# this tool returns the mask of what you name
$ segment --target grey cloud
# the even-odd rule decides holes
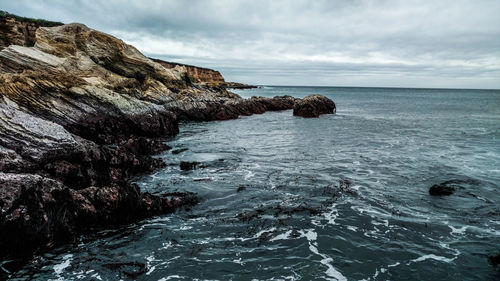
[[[111,33],[134,45],[150,56],[167,58],[190,64],[197,64],[221,70],[227,79],[260,84],[296,84],[298,80],[305,85],[340,85],[365,86],[407,86],[424,87],[428,86],[483,88],[500,88],[500,16],[500,2],[491,0],[477,1],[423,1],[418,0],[400,1],[262,1],[116,1],[72,1],[50,0],[44,1],[0,0],[0,9],[26,16],[71,22],[82,22],[91,27]]]

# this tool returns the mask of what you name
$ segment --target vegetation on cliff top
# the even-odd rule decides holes
[[[62,25],[65,23],[45,20],[43,19],[37,19],[25,17],[18,16],[7,12],[5,11],[0,10],[0,19],[2,19],[8,17],[12,17],[19,21],[30,22],[34,23],[40,26],[46,27],[50,27]]]

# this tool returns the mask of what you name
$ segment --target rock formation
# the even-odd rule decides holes
[[[150,156],[169,148],[160,139],[178,133],[178,119],[201,120],[221,120],[273,110],[291,109],[301,100],[288,96],[271,98],[255,97],[245,100],[223,88],[194,85],[186,66],[178,65],[170,69],[142,55],[138,50],[118,39],[80,24],[69,24],[52,27],[39,27],[36,31],[34,47],[11,45],[0,51],[0,257],[24,257],[57,244],[74,240],[77,234],[96,228],[125,223],[152,215],[174,211],[177,207],[193,205],[196,201],[195,195],[188,193],[179,193],[154,195],[140,191],[138,187],[127,182],[131,176],[152,171],[164,165],[161,161]],[[330,100],[317,97],[307,103],[317,109],[314,114],[327,113],[321,104]]]
[[[246,84],[237,82],[225,82],[222,86],[227,89],[251,89],[258,88],[257,86],[251,85]]]
[[[293,116],[299,116],[303,117],[310,118],[318,117],[323,114],[332,114],[336,112],[336,106],[334,102],[327,98],[321,95],[309,95],[302,100],[298,100],[293,107]]]
[[[184,67],[186,70],[186,74],[190,81],[190,82],[202,85],[214,86],[218,86],[225,83],[224,79],[220,72],[215,70],[189,65],[171,62],[167,62],[162,60],[156,59],[151,59],[168,69],[172,69],[178,67]]]
[[[35,41],[35,34],[38,27],[43,26],[53,26],[62,25],[62,23],[21,17],[14,15],[8,13],[0,10],[0,50],[10,45],[33,46]]]

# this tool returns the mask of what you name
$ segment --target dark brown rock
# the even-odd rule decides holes
[[[4,257],[7,253],[14,257],[28,256],[35,251],[43,250],[64,242],[73,241],[78,233],[84,232],[95,227],[110,226],[126,223],[152,215],[171,212],[179,207],[192,205],[196,203],[196,198],[190,193],[156,196],[146,193],[141,193],[137,186],[128,184],[109,187],[90,187],[79,190],[69,188],[59,181],[37,175],[0,173],[0,199],[1,210],[0,223],[0,240],[1,256]]]
[[[180,169],[183,170],[192,170],[196,168],[200,163],[196,162],[192,162],[182,161],[180,163]]]
[[[296,102],[293,108],[293,116],[299,116],[309,118],[313,118],[318,117],[323,114],[334,114],[336,111],[336,107],[334,102],[324,96],[320,95],[309,95],[303,99]]]
[[[500,264],[500,252],[496,255],[494,255],[488,256],[488,260],[494,267],[498,267]]]

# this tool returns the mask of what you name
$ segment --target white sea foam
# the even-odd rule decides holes
[[[148,255],[150,256],[146,256],[146,267],[148,270],[146,273],[146,275],[150,275],[156,268],[156,266],[152,266],[151,264],[154,260],[155,261],[154,255]]]
[[[398,262],[395,263],[387,266],[390,267],[395,267],[401,264]]]
[[[247,173],[244,177],[245,180],[247,180],[255,176],[255,172],[254,174],[253,172],[249,170],[248,172],[247,170]]]
[[[284,240],[288,240],[290,237],[291,232],[292,234],[292,230],[288,230],[287,232],[280,234],[276,236],[269,240],[271,241]]]
[[[359,227],[353,226],[347,226],[347,229],[353,231],[353,232],[357,232],[358,228]]]
[[[332,277],[327,280],[343,281],[347,281],[347,278],[344,276],[331,265],[331,262],[333,262],[333,259],[324,254],[319,252],[317,247],[318,245],[316,241],[317,239],[317,233],[312,229],[299,230],[299,233],[302,235],[299,237],[304,237],[308,240],[309,246],[309,250],[323,259],[319,262],[327,267],[325,274],[330,277]]]
[[[449,234],[456,234],[461,235],[465,234],[466,231],[469,226],[465,226],[458,228],[456,228],[450,225],[448,225],[451,229],[451,233]]]
[[[273,227],[272,228],[260,231],[253,236],[252,238],[257,239],[255,238],[260,238],[261,235],[268,232],[273,232],[277,230],[275,229],[277,228]]]
[[[164,277],[158,280],[159,281],[167,281],[175,278],[177,279],[181,279],[182,277],[178,275],[169,275],[171,276]]]
[[[338,216],[339,214],[337,209],[336,208],[337,204],[332,204],[332,205],[329,212],[325,212],[324,215],[325,219],[326,219],[328,224],[335,225],[335,220]]]
[[[72,254],[68,254],[63,257],[63,262],[59,264],[54,265],[53,268],[55,274],[59,276],[64,270],[65,269],[71,265],[71,263],[73,256]]]
[[[428,254],[412,260],[408,263],[406,264],[408,265],[414,262],[420,262],[429,259],[431,259],[444,262],[449,263],[453,262],[457,257],[456,256],[452,258],[447,258],[442,256],[438,256],[433,254]]]
[[[240,264],[241,265],[245,265],[245,263],[243,262],[241,257],[237,259],[233,259],[233,263]]]
[[[99,273],[94,273],[96,274],[91,275],[91,278],[94,278],[98,280],[102,280],[101,275],[100,277]]]
[[[439,244],[442,248],[455,252],[452,254],[456,257],[460,255],[461,253],[458,249],[452,248],[449,246],[449,244],[444,243],[440,242]]]
[[[161,246],[160,250],[166,250],[172,246],[174,244],[170,241],[168,242],[166,242],[162,243],[162,248]]]
[[[370,222],[374,225],[383,225],[387,227],[389,227],[389,221],[386,219],[380,219],[380,221],[377,221],[373,220]]]

